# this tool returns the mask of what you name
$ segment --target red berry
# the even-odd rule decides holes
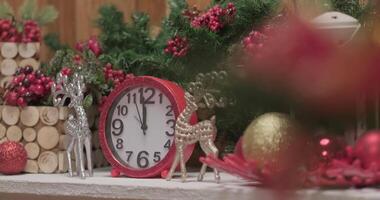
[[[26,106],[26,102],[24,98],[23,97],[19,97],[17,100],[17,105],[21,107],[25,107]]]

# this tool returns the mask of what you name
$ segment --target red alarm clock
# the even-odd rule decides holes
[[[156,177],[165,172],[169,169],[174,159],[176,149],[174,142],[175,123],[180,112],[185,108],[186,104],[184,97],[184,90],[175,83],[157,78],[148,76],[132,77],[126,80],[119,86],[113,90],[104,103],[100,117],[99,124],[99,136],[101,147],[106,159],[112,166],[112,176],[118,176],[123,175],[137,178]],[[188,160],[194,148],[194,144],[185,150],[185,158]],[[197,123],[196,115],[192,116],[191,123]]]

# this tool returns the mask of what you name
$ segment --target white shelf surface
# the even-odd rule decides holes
[[[213,182],[213,174],[208,172],[203,183],[196,181],[196,174],[191,173],[187,183],[183,183],[177,178],[170,182],[163,179],[149,179],[115,178],[110,177],[109,173],[109,169],[101,169],[95,171],[95,176],[82,180],[76,177],[72,178],[68,177],[63,174],[27,174],[11,176],[0,176],[0,199],[2,194],[17,194],[46,195],[68,197],[81,197],[96,198],[119,199],[164,199],[199,200],[203,199],[214,200],[226,199],[247,200],[281,200],[285,199],[286,194],[280,194],[268,189],[253,187],[251,183],[245,181],[224,173],[221,174],[222,179],[220,184]],[[375,188],[367,189],[353,189],[321,190],[313,189],[298,191],[290,196],[287,196],[289,200],[299,199],[310,200],[380,200],[380,190]]]

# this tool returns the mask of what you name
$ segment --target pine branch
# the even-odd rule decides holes
[[[58,16],[58,12],[55,8],[54,6],[46,6],[39,10],[37,15],[36,15],[35,19],[40,26],[42,26],[54,21],[55,20],[56,20]]]
[[[21,19],[25,20],[34,19],[36,13],[37,7],[36,0],[24,0],[24,1],[19,10],[19,13],[18,13],[21,18]]]
[[[2,3],[1,1],[0,8],[0,18],[4,19],[8,19],[12,18],[13,15],[14,17],[14,12],[12,7],[5,1],[3,1]]]

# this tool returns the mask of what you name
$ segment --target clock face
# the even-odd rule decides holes
[[[115,98],[108,112],[106,125],[105,129],[108,146],[112,152],[113,156],[123,165],[134,170],[145,170],[153,167],[159,164],[165,157],[168,153],[174,141],[175,114],[174,110],[175,106],[170,100],[166,93],[157,88],[149,86],[136,86],[124,90]]]

